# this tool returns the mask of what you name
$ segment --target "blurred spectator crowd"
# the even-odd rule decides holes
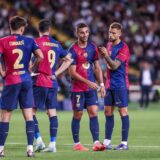
[[[53,26],[57,28],[58,31],[62,31],[64,35],[66,35],[69,37],[75,38],[74,31],[74,27],[80,22],[86,22],[90,27],[91,34],[90,39],[95,42],[98,46],[106,44],[107,40],[108,33],[107,33],[110,23],[116,21],[121,22],[124,28],[123,35],[124,41],[129,45],[131,53],[130,68],[130,78],[131,82],[138,82],[138,78],[140,63],[143,60],[148,61],[151,65],[154,72],[155,78],[155,83],[160,84],[160,17],[160,5],[159,0],[0,0],[0,37],[4,36],[9,34],[8,21],[9,17],[17,14],[21,15],[22,14],[28,19],[31,26],[27,29],[26,34],[34,36],[38,36],[38,33],[36,29],[30,21],[30,17],[36,17],[40,19],[44,18],[48,18],[52,20]],[[62,76],[60,79],[65,86],[69,87],[68,80]],[[67,41],[62,42],[67,50],[71,42]],[[106,67],[106,64],[101,60],[100,60],[103,71]],[[56,38],[58,32],[54,34]]]

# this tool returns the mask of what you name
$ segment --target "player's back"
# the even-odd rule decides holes
[[[0,39],[0,53],[2,54],[4,61],[6,71],[5,84],[6,85],[15,84],[20,83],[24,81],[29,81],[31,80],[30,75],[30,73],[28,69],[29,68],[29,64],[31,57],[32,52],[34,52],[34,50],[38,49],[38,47],[32,38],[29,38],[18,34],[14,34]]]
[[[41,74],[37,76],[37,77],[33,79],[35,85],[39,86],[48,87],[53,87],[57,88],[58,87],[57,82],[56,80],[52,81],[52,80],[48,78],[48,76],[55,75],[55,72],[56,68],[59,58],[62,58],[66,56],[66,51],[64,50],[63,49],[59,42],[54,39],[50,36],[46,35],[43,36],[35,39],[37,43],[43,54],[44,58],[42,62],[40,64],[37,72]]]

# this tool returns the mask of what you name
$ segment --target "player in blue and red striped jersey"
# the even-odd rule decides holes
[[[48,19],[44,19],[40,21],[39,25],[39,29],[40,37],[35,40],[42,51],[44,58],[37,69],[38,75],[33,77],[34,86],[33,87],[34,99],[35,101],[34,116],[33,116],[35,124],[35,137],[37,141],[37,145],[36,146],[35,151],[39,151],[42,150],[45,152],[56,152],[56,140],[58,125],[58,120],[56,112],[57,100],[57,93],[58,85],[56,77],[61,73],[68,68],[72,61],[69,55],[67,55],[67,52],[62,48],[61,44],[50,36],[51,30],[51,23]],[[45,150],[44,148],[45,146],[43,142],[39,131],[38,122],[36,116],[35,116],[37,108],[43,108],[45,105],[45,109],[46,108],[50,123],[50,141],[49,145]],[[56,70],[57,64],[60,58],[63,58],[63,62],[61,66]]]
[[[89,149],[83,146],[80,142],[79,137],[80,121],[83,113],[83,109],[86,108],[89,116],[90,122],[90,129],[94,143],[93,147],[93,151],[100,151],[105,149],[103,145],[99,142],[99,130],[98,115],[97,117],[98,111],[98,101],[97,92],[98,84],[96,83],[96,78],[100,86],[101,96],[104,97],[105,93],[105,88],[104,86],[102,72],[99,64],[98,57],[98,51],[96,45],[88,41],[89,34],[89,30],[88,26],[84,23],[81,23],[77,25],[76,30],[77,39],[78,39],[71,47],[68,52],[72,55],[73,60],[74,60],[69,70],[70,74],[73,79],[72,94],[73,119],[72,120],[72,134],[74,142],[73,150],[88,151]],[[96,76],[95,80],[94,72]]]
[[[32,83],[29,70],[29,63],[31,58],[32,52],[36,55],[36,60],[32,67],[36,67],[40,62],[43,58],[43,54],[33,39],[22,36],[23,33],[27,24],[24,18],[17,16],[13,16],[9,22],[11,31],[11,35],[0,39],[0,49],[1,59],[3,56],[5,69],[4,83],[4,87],[2,93],[2,100],[1,104],[2,114],[2,118],[0,124],[0,156],[4,156],[4,145],[8,134],[9,128],[9,123],[11,115],[13,110],[17,108],[18,101],[23,113],[24,118],[26,122],[26,126],[27,142],[28,142],[27,149],[27,156],[30,157],[34,156],[33,151],[34,129],[34,124],[32,112],[32,108],[34,104],[33,102],[33,98]],[[4,73],[1,74],[4,75]]]
[[[104,57],[107,63],[107,75],[106,86],[105,107],[106,122],[105,127],[105,135],[104,144],[106,145],[106,149],[111,149],[111,139],[112,133],[114,126],[114,116],[113,114],[114,110],[114,106],[118,106],[122,122],[122,140],[121,144],[114,148],[116,150],[127,150],[128,148],[127,140],[128,140],[129,125],[128,106],[128,91],[129,87],[128,72],[128,68],[130,56],[130,52],[128,47],[127,44],[120,39],[122,32],[122,28],[121,24],[115,22],[110,25],[109,32],[109,38],[110,42],[107,44],[107,48],[105,47],[99,47],[100,54]]]

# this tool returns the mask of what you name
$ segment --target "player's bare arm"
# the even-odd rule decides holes
[[[2,62],[2,59],[0,57],[0,75],[3,77],[5,77],[6,73],[4,65]]]
[[[33,72],[34,72],[40,63],[43,59],[44,58],[43,55],[42,51],[39,49],[38,49],[34,51],[34,55],[36,56],[36,59],[32,65],[30,69],[32,73]]]
[[[109,65],[109,66],[112,70],[116,70],[121,64],[121,62],[117,60],[112,60],[109,55],[107,49],[104,47],[99,47],[99,53],[104,57],[106,61]]]
[[[57,76],[64,72],[71,64],[73,61],[73,60],[70,55],[67,55],[64,59],[63,57],[63,62],[61,66],[55,71],[55,75]]]
[[[98,89],[98,85],[96,83],[92,82],[89,80],[83,77],[79,74],[76,72],[76,65],[73,65],[69,67],[69,72],[72,78],[75,80],[81,81],[88,85],[90,88],[94,89]]]
[[[94,72],[97,80],[99,84],[100,88],[101,97],[103,98],[104,97],[106,93],[104,84],[103,80],[103,76],[101,68],[98,60],[97,59],[94,63],[94,68],[95,66]]]

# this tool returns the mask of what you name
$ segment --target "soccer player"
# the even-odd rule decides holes
[[[33,39],[23,36],[23,33],[27,24],[24,18],[18,16],[10,17],[9,26],[10,24],[11,35],[0,39],[0,52],[4,59],[4,63],[6,71],[4,79],[4,87],[2,93],[2,100],[1,104],[2,114],[2,118],[0,124],[0,156],[3,157],[4,155],[4,147],[8,133],[9,129],[9,123],[11,116],[13,110],[17,108],[17,103],[19,100],[19,104],[26,122],[26,126],[27,142],[28,142],[27,149],[27,157],[34,157],[33,151],[34,129],[34,124],[32,110],[33,104],[34,106],[33,100],[33,96],[32,83],[29,70],[28,71],[29,63],[31,58],[32,52],[36,55],[36,60],[32,67],[37,66],[43,58],[43,54]]]
[[[37,143],[35,150],[35,151],[39,151],[42,150],[45,152],[56,152],[56,140],[58,125],[58,120],[56,112],[57,100],[57,93],[58,85],[56,77],[69,67],[69,66],[72,62],[72,60],[65,50],[62,48],[61,44],[50,36],[51,30],[51,23],[48,19],[44,19],[40,21],[39,25],[39,29],[40,37],[36,39],[36,41],[43,53],[44,57],[43,61],[41,62],[37,71],[38,75],[33,77],[34,84],[33,89],[35,103],[34,114],[33,119],[34,117],[35,127],[35,136]],[[47,110],[48,117],[50,122],[50,141],[49,145],[46,149],[41,137],[36,116],[36,112],[37,108],[43,108],[43,106],[45,106]],[[63,62],[61,66],[56,70],[57,63],[60,58],[63,58]]]
[[[79,139],[80,121],[83,113],[83,109],[86,108],[87,110],[90,121],[90,129],[94,143],[93,147],[93,151],[100,151],[105,149],[103,145],[99,142],[99,126],[97,112],[98,114],[98,103],[97,90],[99,87],[95,80],[94,72],[95,72],[96,78],[100,86],[101,97],[105,97],[105,89],[103,81],[102,72],[99,64],[98,57],[98,52],[97,48],[93,43],[89,42],[88,43],[89,33],[89,29],[88,25],[84,23],[81,23],[77,25],[76,30],[77,41],[71,46],[68,52],[72,55],[73,61],[72,65],[71,65],[69,70],[70,74],[73,79],[72,93],[72,97],[73,117],[71,126],[72,130],[72,134],[74,142],[73,150],[86,151],[90,150],[81,144]]]
[[[107,63],[107,73],[106,88],[105,105],[105,114],[106,118],[105,131],[105,135],[104,144],[106,147],[106,149],[111,149],[111,139],[112,133],[114,126],[114,116],[113,114],[114,110],[114,106],[118,106],[119,113],[121,117],[122,123],[122,141],[118,146],[113,149],[118,150],[128,150],[128,144],[127,144],[129,128],[128,104],[128,90],[129,86],[128,75],[128,69],[130,54],[129,49],[126,43],[122,41],[121,42],[122,28],[121,24],[115,22],[110,25],[109,30],[109,41],[111,41],[107,44],[107,48],[105,47],[99,47],[99,51],[102,56],[103,56]]]

